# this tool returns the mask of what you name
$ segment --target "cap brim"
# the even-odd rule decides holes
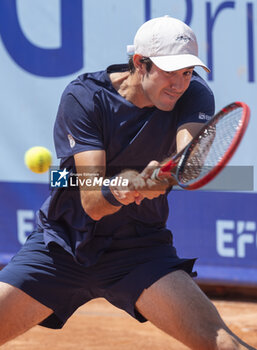
[[[155,57],[149,57],[156,66],[162,70],[167,71],[174,71],[185,68],[196,66],[201,66],[205,71],[209,73],[210,69],[196,56],[189,54],[184,54],[180,55],[161,56]]]

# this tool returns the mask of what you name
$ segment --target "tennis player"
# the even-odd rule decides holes
[[[204,80],[193,70],[197,65],[209,70],[198,57],[197,41],[193,31],[182,21],[166,16],[149,20],[138,29],[134,41],[134,45],[129,47],[130,59],[128,64],[114,65],[101,72],[83,74],[69,84],[62,95],[54,130],[54,136],[57,155],[60,159],[61,177],[70,176],[82,168],[80,187],[56,187],[37,213],[37,228],[28,238],[21,250],[0,273],[0,345],[38,324],[51,328],[61,328],[78,307],[92,299],[102,297],[117,307],[124,310],[140,322],[149,321],[190,348],[197,350],[217,349],[221,350],[253,349],[232,333],[224,323],[213,305],[192,279],[194,259],[185,259],[178,257],[172,239],[172,234],[166,227],[168,212],[167,196],[172,186],[171,181],[161,183],[151,179],[152,172],[166,157],[182,149],[193,137],[207,118],[214,114],[214,96]]]

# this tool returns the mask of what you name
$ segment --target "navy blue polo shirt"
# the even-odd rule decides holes
[[[212,92],[202,78],[194,72],[188,89],[179,100],[173,110],[168,112],[160,110],[154,107],[139,108],[124,98],[114,89],[109,78],[109,73],[129,70],[127,65],[113,65],[102,71],[82,75],[68,85],[61,98],[54,129],[54,138],[57,156],[60,160],[60,167],[75,171],[75,165],[73,155],[80,152],[92,150],[106,150],[106,176],[113,176],[125,169],[134,169],[141,171],[152,160],[161,161],[175,151],[176,131],[181,125],[190,122],[204,123],[208,117],[214,114],[214,98]],[[104,217],[98,221],[92,220],[83,210],[80,200],[79,189],[71,190],[64,188],[55,189],[38,212],[38,224],[43,229],[46,244],[55,242],[63,247],[67,251],[80,263],[86,266],[94,264],[102,253],[107,250],[149,246],[170,242],[172,236],[166,226],[169,208],[166,194],[152,200],[144,199],[139,206],[133,203],[127,206],[123,206],[118,212]]]

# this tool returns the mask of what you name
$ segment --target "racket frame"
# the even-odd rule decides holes
[[[231,158],[235,152],[246,130],[247,126],[249,122],[250,114],[250,108],[246,103],[237,101],[230,104],[223,108],[208,121],[200,130],[184,149],[177,154],[161,167],[156,169],[153,174],[153,178],[160,180],[168,176],[174,176],[179,186],[185,189],[190,190],[194,190],[202,187],[213,179],[224,168]],[[217,119],[233,110],[238,108],[242,108],[241,126],[237,130],[229,147],[221,159],[205,176],[194,182],[190,184],[185,184],[178,181],[178,175],[180,168],[183,164],[184,159],[189,149],[192,145],[196,143],[198,139],[207,128],[211,124]]]

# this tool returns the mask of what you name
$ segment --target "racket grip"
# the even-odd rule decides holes
[[[153,172],[151,178],[151,179],[159,181],[161,181],[164,179],[162,178],[166,178],[170,176],[171,176],[171,170],[176,167],[177,163],[173,160],[171,160],[166,163],[166,164],[161,167],[156,168]]]
[[[159,167],[157,168],[153,171],[153,172],[151,176],[151,179],[154,180],[161,181],[161,178],[159,176],[161,172],[161,168]]]

